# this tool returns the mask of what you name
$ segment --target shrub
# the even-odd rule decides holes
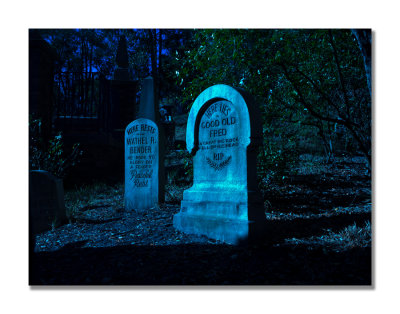
[[[283,146],[281,141],[274,140],[270,140],[270,138],[264,136],[264,144],[262,149],[258,155],[257,171],[259,180],[262,185],[267,185],[273,181],[277,183],[281,183],[293,172],[298,159],[298,153],[293,140],[288,139]]]
[[[338,233],[338,236],[345,242],[348,247],[366,247],[371,245],[371,226],[369,221],[368,221],[361,227],[357,226],[356,223],[345,228]]]
[[[41,134],[41,123],[40,119],[35,119],[30,118],[29,127],[29,163],[30,161],[29,170],[46,170],[58,177],[63,178],[69,169],[78,163],[82,154],[82,150],[80,149],[79,144],[74,144],[71,153],[67,155],[64,151],[64,144],[61,132],[56,135],[47,142],[43,138]]]
[[[193,179],[193,157],[188,151],[184,150],[179,150],[178,153],[179,158],[183,161],[183,165],[186,177],[191,179],[190,180],[192,183]]]
[[[167,184],[166,187],[166,203],[176,204],[180,204],[180,200],[181,202],[183,198],[183,192],[185,189],[185,187],[181,187],[174,184]]]

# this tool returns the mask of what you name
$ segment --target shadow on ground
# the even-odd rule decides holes
[[[322,246],[296,245],[275,246],[285,239],[293,237],[305,237],[319,234],[326,228],[340,228],[354,222],[361,222],[370,219],[370,213],[329,217],[321,217],[314,219],[295,219],[288,221],[268,221],[264,244],[254,245],[230,246],[232,245],[199,243],[154,246],[150,245],[129,245],[110,247],[83,247],[88,241],[69,243],[59,250],[51,252],[39,252],[31,254],[30,273],[30,285],[371,285],[371,248],[353,248],[337,251]]]
[[[322,249],[310,250],[306,247],[235,247],[224,245],[203,245],[189,244],[183,245],[156,247],[146,246],[123,246],[107,248],[64,248],[58,251],[37,253],[33,256],[30,273],[30,285],[371,285],[371,253],[369,248],[363,248],[353,249],[339,253],[327,252]]]

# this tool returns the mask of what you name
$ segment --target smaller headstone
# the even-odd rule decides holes
[[[62,179],[56,177],[47,171],[39,170],[30,171],[29,176],[29,205],[30,233],[34,235],[51,229],[54,226],[58,226],[67,220],[64,199],[64,192]]]
[[[154,207],[158,202],[158,191],[159,153],[159,134],[157,125],[152,120],[141,118],[130,123],[125,130],[125,210],[144,210]]]

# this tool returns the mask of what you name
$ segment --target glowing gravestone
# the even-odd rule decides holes
[[[141,118],[130,123],[127,127],[125,133],[125,210],[144,210],[155,206],[158,202],[158,189],[159,153],[158,140],[159,136],[157,126],[152,120]]]
[[[237,243],[249,240],[254,232],[258,233],[262,229],[265,218],[262,205],[262,199],[257,189],[256,174],[256,163],[257,147],[261,144],[262,133],[259,113],[250,95],[241,90],[224,85],[215,85],[202,92],[194,102],[188,117],[186,141],[188,150],[194,155],[193,160],[194,181],[192,187],[184,192],[180,212],[174,216],[173,222],[175,227],[183,232],[203,235],[230,243]]]

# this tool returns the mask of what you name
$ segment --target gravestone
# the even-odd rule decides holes
[[[158,186],[159,182],[158,178],[159,166],[159,134],[157,125],[151,120],[143,118],[139,118],[128,125],[125,131],[125,210],[144,210],[154,207],[158,202],[159,188]]]
[[[138,82],[134,80],[129,68],[129,57],[127,49],[127,42],[125,36],[121,36],[118,45],[116,59],[116,67],[114,71],[113,79],[111,81],[111,101],[112,105],[110,115],[111,113],[111,128],[121,136],[121,145],[122,143],[123,133],[126,125],[136,118],[136,95],[138,88]]]
[[[165,169],[164,165],[166,140],[165,139],[165,134],[163,125],[160,121],[160,115],[158,105],[158,99],[157,97],[154,79],[150,76],[143,80],[139,106],[137,118],[143,118],[148,119],[152,121],[157,125],[158,129],[158,151],[159,155],[158,172],[158,198],[159,202],[163,202],[165,197]]]
[[[29,171],[29,214],[30,234],[33,235],[49,230],[54,226],[57,226],[63,223],[67,220],[64,199],[63,180],[46,171],[40,170]]]
[[[156,98],[155,89],[154,79],[150,76],[144,79],[142,83],[142,88],[141,92],[140,101],[137,117],[140,118],[145,118],[153,121],[157,124],[159,121],[159,116],[157,115],[158,111],[158,103]]]
[[[264,227],[265,217],[262,204],[262,198],[257,188],[256,158],[258,146],[262,143],[262,132],[260,114],[251,96],[242,90],[225,85],[215,85],[202,92],[195,101],[188,116],[186,139],[187,148],[193,155],[193,169],[194,173],[193,186],[184,191],[180,212],[173,217],[173,226],[181,231],[192,234],[204,235],[211,238],[234,244],[251,240],[258,237]]]

